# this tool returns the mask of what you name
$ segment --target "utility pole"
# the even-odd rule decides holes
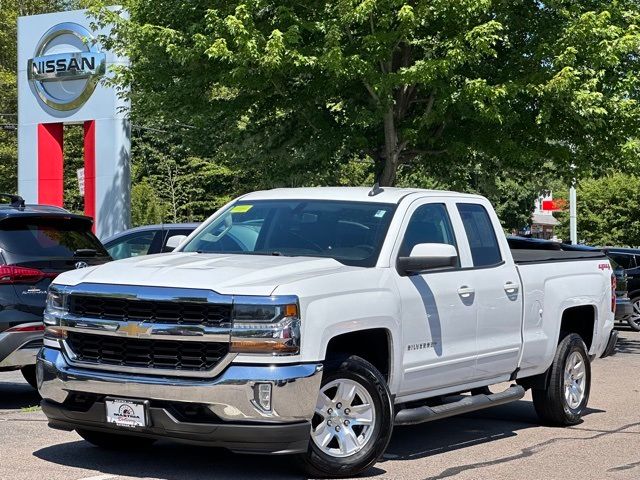
[[[577,244],[577,208],[576,203],[577,197],[575,185],[575,179],[574,177],[570,191],[569,199],[570,205],[569,204],[570,214],[570,240],[573,245]]]

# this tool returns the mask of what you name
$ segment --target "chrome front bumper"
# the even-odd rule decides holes
[[[231,365],[218,377],[208,380],[136,375],[78,368],[70,365],[61,351],[46,347],[38,354],[37,373],[39,390],[42,398],[62,405],[73,393],[84,393],[137,399],[199,404],[207,407],[224,422],[253,422],[274,423],[309,422],[313,416],[322,375],[322,364],[307,364],[272,366]],[[254,386],[259,383],[270,383],[272,387],[272,411],[265,411],[256,403]]]

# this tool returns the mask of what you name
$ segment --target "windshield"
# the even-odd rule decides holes
[[[273,201],[241,201],[234,204],[208,225],[183,248],[183,252],[251,254],[295,256],[328,257],[348,265],[371,267],[375,265],[396,205],[372,203],[315,200],[277,200]]]

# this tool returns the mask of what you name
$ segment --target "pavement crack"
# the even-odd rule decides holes
[[[612,468],[606,471],[610,472],[614,472],[628,470],[632,469],[636,467],[640,467],[640,461],[623,465]]]
[[[424,480],[438,480],[455,476],[463,472],[510,462],[516,460],[533,456],[543,450],[548,446],[557,443],[565,441],[576,441],[592,440],[611,435],[616,434],[633,427],[640,426],[640,421],[634,423],[625,425],[613,430],[604,431],[588,437],[579,438],[573,437],[559,437],[548,440],[529,447],[523,448],[519,453],[512,455],[492,460],[453,467],[447,469],[435,476],[428,477]],[[624,465],[622,469],[634,468],[637,464],[628,464],[632,466]]]

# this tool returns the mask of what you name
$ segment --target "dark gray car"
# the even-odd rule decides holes
[[[92,232],[92,218],[72,214],[60,208],[40,205],[26,205],[19,196],[0,194],[0,200],[8,197],[10,204],[0,204],[0,371],[21,370],[28,382],[35,387],[35,357],[42,344],[44,326],[43,319],[47,290],[53,278],[64,271],[101,264],[111,260],[105,249]]]
[[[111,257],[117,260],[142,255],[169,252],[173,250],[171,246],[171,240],[176,241],[177,237],[190,235],[201,223],[185,223],[183,224],[162,224],[137,227],[117,234],[105,240],[104,244]]]

